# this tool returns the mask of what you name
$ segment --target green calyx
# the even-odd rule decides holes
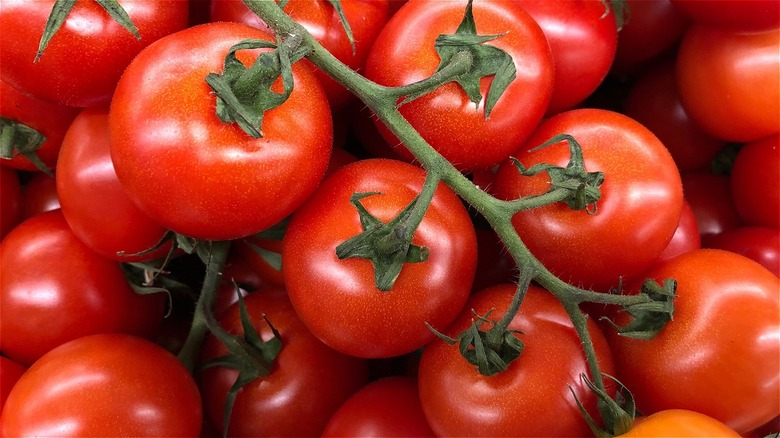
[[[264,112],[282,105],[289,97],[293,89],[292,64],[306,55],[310,49],[301,47],[301,39],[289,38],[283,42],[277,37],[276,44],[262,40],[246,39],[232,46],[225,58],[222,74],[210,73],[205,79],[217,97],[216,113],[224,123],[236,123],[246,133],[255,139],[263,136],[261,127]],[[235,55],[238,50],[270,48],[275,50],[260,54],[250,67],[246,67]],[[271,87],[281,75],[283,89],[281,93],[274,92]]]
[[[555,166],[547,163],[537,164],[527,168],[514,158],[511,159],[520,173],[525,176],[534,176],[546,170],[550,178],[550,188],[547,193],[555,191],[564,190],[569,193],[561,200],[574,210],[585,210],[590,214],[595,214],[597,210],[596,202],[601,198],[600,186],[604,183],[604,172],[590,172],[585,169],[584,160],[581,146],[573,136],[566,134],[559,134],[530,151],[535,151],[564,141],[568,143],[570,151],[570,160],[566,167]]]
[[[51,169],[37,156],[37,150],[46,142],[46,137],[34,129],[26,125],[4,117],[0,117],[0,158],[9,160],[14,158],[17,155],[22,155],[35,165],[38,169],[49,175],[53,175]]]
[[[619,326],[610,319],[604,317],[616,330],[620,335],[633,338],[647,340],[654,338],[673,317],[674,309],[674,301],[677,282],[673,279],[665,279],[662,285],[651,279],[647,279],[643,284],[640,293],[646,294],[652,301],[624,306],[623,310],[631,315],[632,320],[624,326]]]
[[[40,59],[52,38],[64,23],[67,17],[77,0],[56,0],[45,26],[34,61],[35,63]],[[127,13],[118,2],[117,0],[95,0],[114,20],[140,40],[141,36],[137,28]]]
[[[614,398],[607,393],[604,389],[599,387],[583,374],[579,377],[597,397],[597,404],[604,426],[600,427],[590,414],[586,411],[573,389],[569,387],[580,411],[591,430],[597,438],[610,438],[621,435],[629,431],[637,413],[634,398],[628,388],[613,376],[603,373],[604,377],[613,381],[618,387]]]

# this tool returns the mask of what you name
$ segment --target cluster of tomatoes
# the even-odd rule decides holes
[[[590,436],[601,425],[598,400],[580,332],[570,316],[572,302],[588,315],[586,331],[609,396],[630,401],[623,407],[637,416],[625,436],[760,436],[780,430],[780,189],[780,4],[774,0],[564,0],[288,0],[282,9],[350,70],[344,87],[327,74],[334,61],[317,51],[287,67],[281,47],[297,37],[278,38],[257,13],[270,0],[81,0],[53,15],[68,2],[0,0],[0,398],[0,435],[10,436]],[[504,370],[486,377],[464,358],[481,347],[458,347],[446,342],[476,326],[488,327],[503,316],[515,296],[518,267],[482,214],[570,186],[573,177],[597,180],[598,195],[586,205],[556,201],[514,213],[510,221],[528,251],[550,273],[577,290],[637,294],[645,280],[676,280],[673,318],[649,340],[617,333],[636,315],[611,305],[558,300],[570,292],[530,285],[506,333],[522,341],[523,351]],[[446,162],[415,156],[399,139],[405,127],[386,122],[368,110],[390,90],[430,78],[459,43],[477,40],[473,69],[399,105],[400,114]],[[430,188],[425,166],[444,176],[451,165],[484,192],[442,182]],[[256,62],[281,68],[282,78],[266,78]],[[215,319],[224,334],[198,337]],[[410,226],[423,192],[426,197],[422,219]],[[560,134],[570,135],[578,144],[545,143]],[[40,45],[44,29],[55,31],[47,45]],[[490,90],[509,76],[499,95]]]

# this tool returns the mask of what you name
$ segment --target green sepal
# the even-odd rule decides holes
[[[145,262],[121,262],[119,265],[128,283],[133,291],[139,295],[149,295],[157,293],[163,293],[167,296],[168,304],[166,318],[173,309],[173,293],[193,296],[194,294],[190,287],[186,284],[169,277],[170,272],[165,270],[165,266],[169,260],[165,259],[160,266],[155,266],[154,264]]]
[[[597,398],[597,404],[605,427],[600,427],[584,407],[571,386],[569,388],[584,419],[596,437],[601,438],[610,438],[624,434],[630,430],[637,413],[633,395],[624,384],[611,375],[602,373],[603,377],[614,381],[618,386],[614,399],[590,380],[584,373],[579,376]]]
[[[662,286],[654,280],[648,278],[643,284],[640,293],[646,294],[651,300],[650,302],[634,304],[623,307],[623,310],[631,314],[632,320],[624,326],[619,326],[613,321],[606,317],[602,318],[612,325],[620,335],[627,337],[646,340],[654,338],[673,317],[674,311],[674,302],[677,283],[674,279],[665,279]]]
[[[46,137],[36,130],[22,123],[0,116],[0,158],[9,160],[14,158],[17,154],[25,157],[40,170],[48,175],[53,176],[53,171],[37,156],[37,150],[46,142]]]
[[[597,210],[597,202],[601,196],[600,186],[604,183],[604,172],[590,172],[585,169],[584,160],[581,146],[574,137],[568,134],[559,134],[531,150],[532,152],[564,141],[568,143],[570,151],[570,160],[566,167],[562,167],[544,163],[537,164],[527,168],[515,158],[510,158],[520,173],[525,176],[534,176],[546,170],[550,178],[550,188],[548,192],[560,189],[567,189],[571,193],[561,201],[566,203],[568,207],[574,210],[585,210],[590,214],[595,214]]]
[[[254,235],[258,238],[268,240],[274,240],[279,241],[283,240],[283,238],[290,220],[289,216],[278,223]]]
[[[281,271],[282,267],[282,258],[281,254],[273,251],[268,250],[259,246],[248,239],[245,239],[246,244],[276,271]]]
[[[353,55],[356,53],[356,47],[354,37],[349,23],[344,12],[343,7],[340,0],[328,0],[335,10],[338,16],[343,28],[346,35],[351,46]]]
[[[626,24],[630,21],[631,15],[630,7],[627,0],[601,0],[601,3],[605,6],[605,11],[601,18],[606,18],[611,13],[615,13],[615,22],[617,30],[621,31]]]

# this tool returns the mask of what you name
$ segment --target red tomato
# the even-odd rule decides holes
[[[606,333],[614,355],[619,378],[633,394],[639,411],[648,414],[674,408],[688,409],[714,417],[739,433],[746,432],[767,422],[778,414],[780,403],[780,362],[780,345],[777,341],[780,330],[780,315],[777,311],[780,304],[780,280],[761,265],[743,256],[726,251],[703,249],[689,252],[655,266],[646,276],[660,282],[668,278],[676,279],[677,285],[673,319],[650,341],[620,336],[612,329]],[[623,325],[630,316],[622,311],[616,315],[616,323]],[[626,290],[636,292],[640,285],[630,285]]]
[[[402,106],[400,112],[434,148],[461,170],[470,170],[489,167],[507,158],[511,153],[532,131],[541,119],[547,107],[553,87],[554,66],[546,38],[534,19],[512,0],[487,0],[473,3],[473,11],[478,35],[504,34],[486,44],[502,49],[512,56],[518,74],[497,102],[489,118],[484,120],[484,98],[476,108],[460,85],[454,82],[443,85],[433,92]],[[365,77],[383,85],[390,86],[406,85],[429,77],[441,63],[434,46],[435,39],[441,34],[454,34],[466,10],[466,1],[413,0],[406,3],[390,20],[377,38],[366,63]],[[400,143],[379,120],[375,120],[387,143],[394,146]],[[485,96],[491,83],[490,78],[482,78],[480,92]],[[407,157],[412,155],[406,150],[401,148],[397,151]]]
[[[622,437],[653,438],[677,437],[681,438],[694,437],[708,438],[717,437],[741,437],[738,433],[721,422],[709,416],[693,411],[682,409],[669,409],[646,416],[637,418],[630,431],[618,436]]]
[[[728,230],[707,239],[707,247],[731,251],[749,258],[761,264],[780,278],[780,229],[754,226],[744,226]]]
[[[0,40],[0,78],[19,90],[36,97],[65,105],[81,107],[107,105],[123,70],[142,49],[161,37],[186,27],[188,15],[188,1],[150,0],[139,2],[120,0],[119,4],[127,13],[139,31],[140,40],[119,24],[95,1],[77,1],[59,30],[54,36],[40,59],[34,62],[45,24],[56,0],[30,2],[26,0],[3,0],[0,10],[0,28],[13,37]]]
[[[586,171],[602,171],[605,176],[595,214],[571,209],[563,202],[520,212],[514,216],[513,223],[520,236],[533,254],[553,273],[573,284],[605,291],[617,285],[620,278],[627,279],[639,274],[650,267],[668,244],[679,223],[683,200],[680,178],[672,157],[663,145],[648,129],[626,116],[606,110],[580,109],[562,113],[543,122],[523,147],[513,155],[527,168],[541,162],[566,167],[570,156],[569,147],[563,142],[535,151],[530,150],[561,133],[569,133],[581,143]],[[499,198],[508,199],[544,193],[550,188],[546,171],[531,177],[521,175],[513,163],[507,162],[498,169],[493,189]]]
[[[681,101],[687,113],[706,133],[721,139],[738,142],[754,141],[780,132],[780,80],[780,29],[761,32],[741,33],[694,23],[687,31],[678,50],[676,69],[678,87]]]
[[[164,436],[197,437],[200,432],[202,415],[201,398],[194,380],[185,367],[172,355],[161,347],[141,338],[122,334],[99,334],[80,338],[64,344],[48,353],[33,365],[16,384],[8,398],[2,416],[2,436],[56,436],[60,437],[117,436]]]
[[[701,248],[701,239],[696,217],[688,202],[684,200],[680,220],[677,229],[666,247],[656,261],[656,263],[670,259],[680,254],[697,249]]]
[[[725,141],[708,136],[692,121],[681,104],[678,92],[674,66],[673,62],[665,61],[644,72],[634,84],[625,101],[624,113],[641,123],[654,133],[670,152],[681,172],[701,170],[709,167],[712,160],[726,145]]]
[[[102,257],[83,244],[69,228],[61,212],[57,210],[33,217],[18,225],[0,244],[0,299],[2,303],[0,310],[0,349],[4,354],[22,364],[30,364],[48,351],[65,342],[89,334],[119,332],[150,337],[154,335],[162,322],[166,300],[163,294],[139,295],[132,290],[117,263]]]
[[[477,266],[474,282],[472,286],[473,291],[481,290],[487,287],[502,284],[509,283],[516,279],[518,271],[516,264],[504,245],[494,231],[482,228],[477,228],[478,253]]]
[[[366,361],[341,354],[324,345],[308,331],[296,314],[284,290],[275,288],[262,290],[245,296],[245,304],[253,325],[263,340],[267,341],[274,335],[263,317],[267,319],[280,334],[283,346],[275,360],[270,373],[247,384],[236,396],[228,431],[230,436],[319,436],[336,409],[353,393],[367,383],[368,370]],[[203,394],[205,412],[219,431],[224,428],[224,406],[226,394],[237,378],[238,371],[223,367],[204,368],[199,377],[199,385]],[[220,323],[228,332],[238,335],[243,334],[238,305],[232,305],[220,319]],[[202,352],[202,361],[224,355],[227,351],[217,338],[211,336],[206,339]]]
[[[234,124],[224,124],[215,113],[215,96],[204,78],[211,72],[222,73],[225,56],[233,45],[246,38],[273,40],[268,34],[248,26],[234,23],[209,23],[169,35],[150,46],[135,58],[121,78],[112,102],[109,120],[112,159],[120,181],[130,196],[147,214],[167,228],[190,237],[214,240],[234,239],[257,233],[283,220],[310,195],[324,175],[332,145],[332,128],[331,115],[325,96],[315,76],[303,65],[297,62],[293,67],[294,88],[288,100],[264,115],[262,127],[265,137],[254,139]],[[238,59],[246,63],[254,61],[258,51],[238,51]],[[150,74],[158,79],[152,83],[147,80]]]
[[[614,12],[602,3],[589,0],[515,0],[541,27],[550,45],[554,62],[555,77],[553,93],[546,112],[549,116],[570,109],[584,100],[599,86],[610,70],[617,46],[618,34]]]
[[[0,81],[0,117],[22,124],[36,131],[46,139],[35,152],[37,156],[45,166],[52,170],[55,165],[64,135],[72,121],[79,114],[77,109],[55,104],[28,96],[20,92],[4,81]],[[22,170],[35,171],[40,169],[32,161],[16,152],[12,159],[0,159],[0,166],[7,166]]]
[[[363,258],[338,259],[335,247],[364,231],[358,211],[349,201],[353,193],[377,192],[360,200],[370,214],[384,223],[391,221],[415,198],[422,188],[425,175],[423,170],[411,164],[383,159],[369,159],[347,165],[326,179],[314,195],[292,216],[283,241],[283,274],[290,298],[301,318],[313,334],[335,349],[358,357],[383,357],[396,356],[413,351],[433,339],[435,335],[425,326],[425,322],[441,327],[448,325],[460,311],[467,300],[474,277],[477,253],[475,230],[467,211],[456,194],[443,184],[438,187],[421,223],[414,233],[412,244],[427,247],[430,251],[428,259],[422,262],[404,264],[390,291],[381,291],[375,285],[375,270],[370,260]]]
[[[734,205],[741,218],[749,224],[776,228],[780,228],[780,135],[775,135],[765,139],[745,144],[738,153],[731,171],[731,190],[733,195]]]
[[[163,237],[167,230],[147,216],[128,196],[118,179],[111,160],[109,139],[108,110],[101,108],[91,108],[83,111],[73,122],[64,139],[56,170],[57,190],[63,214],[73,232],[92,250],[109,259],[128,262],[164,258],[171,245],[165,245],[155,251],[141,255],[132,255],[153,248]]]
[[[671,0],[674,7],[698,23],[708,24],[715,27],[746,31],[768,30],[780,28],[780,3],[775,0]]]
[[[22,191],[18,173],[16,170],[4,166],[0,166],[0,241],[18,224],[21,219],[21,205]]]
[[[351,30],[355,45],[353,50],[336,10],[328,0],[297,0],[284,6],[284,10],[290,17],[303,26],[321,44],[338,59],[354,70],[362,70],[373,42],[389,18],[389,6],[387,0],[342,0],[340,3]],[[241,1],[229,0],[211,0],[211,20],[237,22],[250,25],[272,33],[271,29]],[[316,73],[323,86],[334,111],[343,108],[352,97],[350,92],[323,72],[317,70]]]
[[[518,359],[510,363],[507,370],[489,377],[481,374],[461,356],[458,347],[436,340],[425,347],[421,358],[418,382],[423,409],[432,428],[438,436],[586,436],[592,434],[577,406],[572,390],[590,413],[597,416],[595,395],[580,378],[581,373],[588,375],[588,370],[580,341],[565,310],[553,295],[535,286],[530,286],[519,313],[509,325],[509,329],[522,331],[517,335],[526,346]],[[474,319],[472,311],[481,316],[492,310],[489,319],[496,320],[502,318],[514,295],[516,285],[506,284],[486,289],[472,296],[463,312],[445,334],[455,336],[470,325]],[[589,321],[588,328],[594,343],[602,372],[614,375],[612,357],[604,336],[593,322]]]
[[[686,199],[694,213],[702,241],[705,246],[708,238],[723,232],[740,226],[742,222],[737,213],[729,185],[729,177],[724,175],[716,175],[703,171],[698,172],[686,173],[681,176]]]
[[[27,219],[41,213],[61,208],[57,191],[55,177],[39,172],[31,175],[25,184],[22,190],[21,208],[22,212],[22,218]]]
[[[0,356],[0,414],[2,414],[3,407],[11,390],[16,383],[26,370],[27,368],[3,356]]]
[[[433,437],[435,436],[427,422],[421,406],[416,379],[404,376],[392,376],[373,381],[354,394],[342,404],[330,419],[322,435],[324,437]]]

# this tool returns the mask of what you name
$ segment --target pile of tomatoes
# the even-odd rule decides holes
[[[780,80],[780,4],[774,0],[569,0],[288,0],[282,9],[326,49],[287,66],[289,54],[312,45],[298,34],[273,35],[287,22],[265,23],[249,6],[271,0],[79,0],[58,15],[61,25],[45,47],[39,44],[55,1],[0,0],[0,420],[1,436],[592,436],[599,427],[626,436],[760,436],[780,431]],[[598,194],[583,205],[569,198],[514,213],[508,223],[547,272],[578,290],[629,295],[639,293],[645,279],[675,281],[672,319],[648,340],[617,333],[632,317],[617,306],[577,301],[576,292],[544,290],[542,278],[530,285],[506,333],[522,343],[522,352],[502,371],[486,377],[464,357],[481,351],[448,343],[474,326],[488,328],[505,314],[517,292],[518,267],[490,224],[518,198],[537,199],[571,183],[573,177],[597,181]],[[388,122],[371,111],[395,89],[430,78],[452,52],[439,36],[458,33],[460,41],[478,40],[476,67],[398,105],[405,123]],[[618,428],[603,422],[593,377],[606,383],[604,396],[622,400],[631,421]],[[412,127],[437,154],[421,156],[398,138]],[[283,76],[266,78],[251,65],[257,60],[280,67]],[[602,374],[596,377],[583,349],[586,338]],[[342,63],[343,86],[327,73],[335,65],[330,55]],[[429,176],[458,172],[468,179],[446,178],[431,187]],[[559,134],[569,134],[578,144],[544,143]],[[572,305],[588,317],[581,328],[571,320]],[[578,182],[570,188],[577,197],[592,189]],[[490,90],[509,76],[500,96]],[[226,96],[214,81],[233,87]]]

